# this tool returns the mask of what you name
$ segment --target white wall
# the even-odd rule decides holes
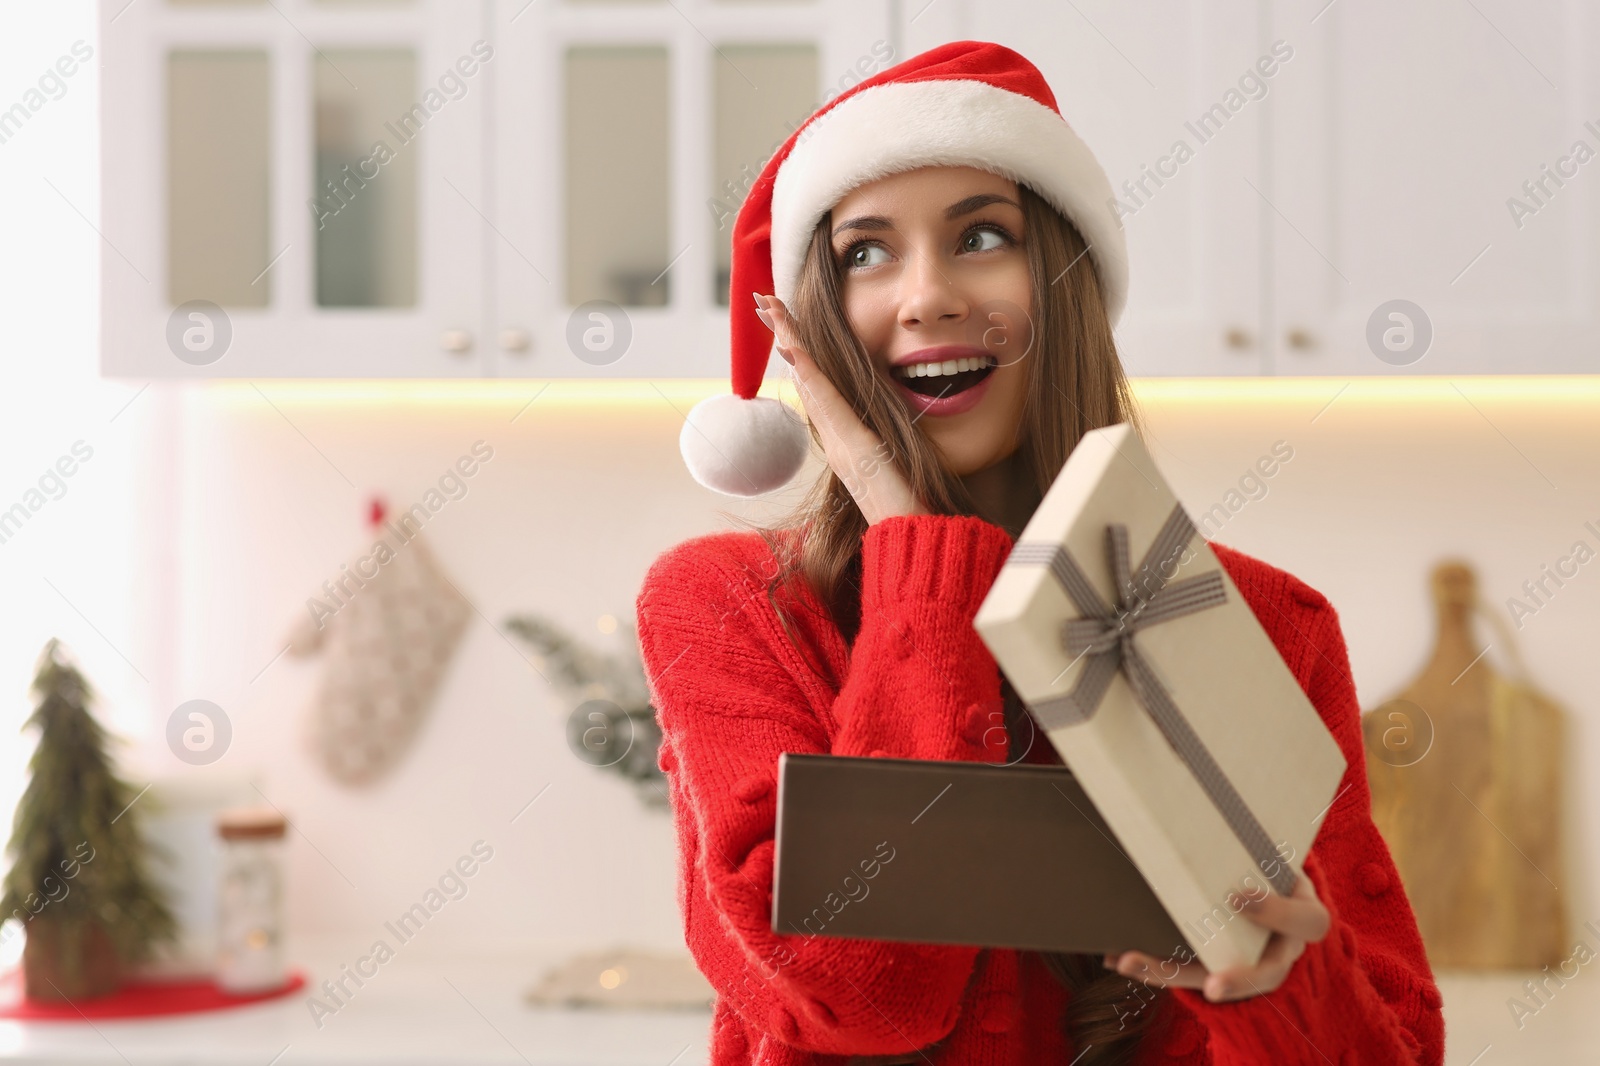
[[[21,733],[37,656],[50,635],[60,636],[78,657],[102,695],[106,724],[121,733],[134,735],[144,725],[141,705],[157,666],[132,657],[134,585],[150,575],[128,535],[127,519],[134,509],[143,433],[133,407],[123,411],[141,383],[102,384],[93,375],[97,260],[105,249],[93,226],[98,215],[98,165],[93,134],[98,86],[93,63],[75,72],[0,148],[0,201],[7,205],[0,231],[0,318],[5,330],[0,352],[0,511],[22,503],[29,519],[0,546],[0,812],[10,812],[21,791],[32,738]],[[12,108],[77,40],[95,41],[90,3],[4,6],[0,53],[0,111]],[[46,476],[78,440],[91,456],[58,484]],[[20,950],[21,938],[7,937],[2,959]]]

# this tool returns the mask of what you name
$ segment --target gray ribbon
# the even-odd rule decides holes
[[[1076,661],[1088,657],[1071,692],[1026,704],[1047,731],[1091,720],[1118,669],[1124,671],[1137,702],[1151,716],[1163,736],[1196,777],[1237,838],[1258,865],[1276,891],[1287,897],[1294,889],[1298,874],[1279,856],[1269,836],[1185,718],[1133,640],[1140,629],[1227,602],[1223,575],[1217,571],[1172,582],[1167,580],[1197,530],[1181,505],[1175,505],[1135,573],[1130,565],[1127,526],[1116,522],[1106,526],[1107,550],[1117,598],[1116,606],[1106,603],[1062,544],[1018,543],[1006,564],[1046,565],[1082,615],[1061,625],[1062,649]]]

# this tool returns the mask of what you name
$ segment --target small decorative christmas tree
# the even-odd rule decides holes
[[[158,886],[145,876],[143,839],[134,805],[138,792],[117,777],[107,751],[109,736],[87,709],[95,696],[85,679],[63,655],[59,641],[52,638],[42,651],[32,689],[39,701],[23,728],[37,728],[40,736],[30,762],[31,779],[16,809],[8,850],[13,859],[0,900],[0,918],[22,920],[27,936],[23,961],[26,996],[41,999],[75,999],[110,993],[120,985],[123,966],[146,959],[157,943],[174,939],[177,924]]]

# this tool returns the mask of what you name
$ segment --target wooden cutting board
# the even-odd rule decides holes
[[[1517,656],[1508,628],[1491,641],[1474,632],[1473,614],[1490,610],[1477,598],[1475,574],[1467,564],[1451,560],[1435,568],[1431,581],[1437,619],[1436,643],[1426,667],[1395,697],[1363,714],[1363,726],[1374,821],[1388,844],[1414,910],[1431,965],[1445,969],[1537,969],[1558,964],[1570,950],[1564,902],[1571,890],[1561,849],[1565,729],[1563,710],[1522,678],[1505,677],[1490,661],[1497,652]]]

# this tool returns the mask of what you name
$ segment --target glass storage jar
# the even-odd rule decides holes
[[[218,813],[216,824],[221,843],[220,880],[218,899],[218,953],[214,980],[222,991],[234,994],[260,993],[280,988],[286,979],[283,943],[285,817],[272,807],[229,808]]]

